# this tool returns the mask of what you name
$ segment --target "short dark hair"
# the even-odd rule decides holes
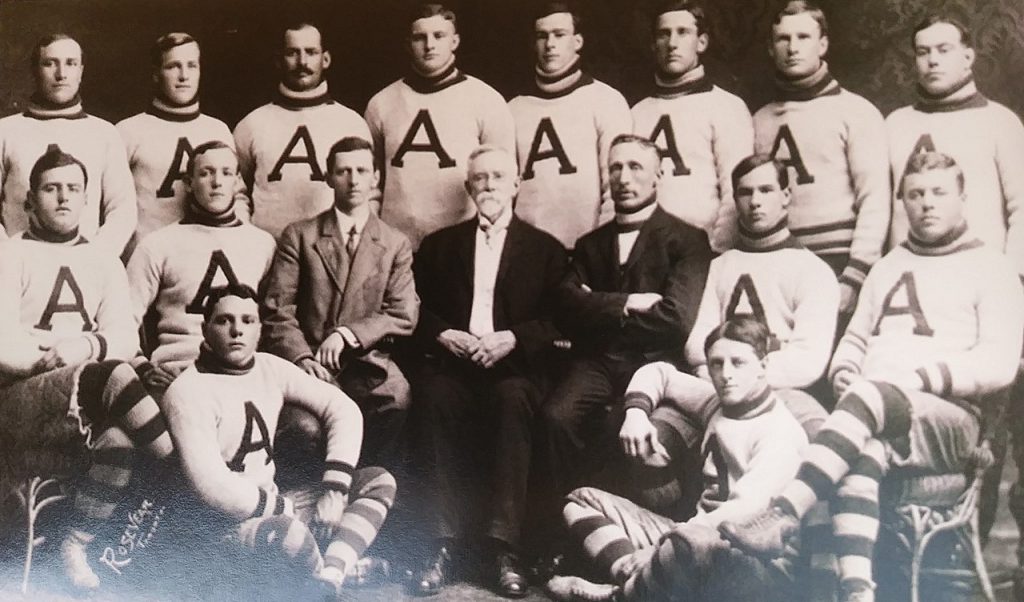
[[[412,24],[417,20],[439,16],[452,23],[454,29],[458,31],[457,19],[456,14],[442,3],[422,3],[413,7],[409,12],[407,18],[407,31],[411,29]]]
[[[30,67],[34,73],[39,64],[41,57],[41,50],[53,43],[62,40],[70,40],[77,42],[73,37],[65,33],[60,32],[56,32],[45,35],[38,39],[32,50],[30,61]],[[81,51],[81,61],[84,65],[84,48]],[[81,50],[81,44],[79,46]]]
[[[973,37],[970,28],[961,20],[951,14],[943,13],[933,13],[926,16],[911,32],[911,44],[913,48],[916,44],[916,36],[919,32],[939,23],[952,25],[959,31],[961,44],[969,48],[973,48]]]
[[[580,34],[581,18],[578,10],[574,8],[570,2],[562,1],[545,1],[538,4],[532,14],[533,23],[540,19],[553,14],[563,13],[567,13],[571,15],[574,30],[573,34]]]
[[[218,149],[228,149],[235,155],[237,160],[237,154],[231,146],[220,140],[213,140],[201,144],[196,147],[190,155],[187,161],[185,175],[191,179],[198,157],[207,152]]]
[[[293,20],[295,21],[288,22],[281,31],[280,42],[282,50],[284,47],[286,33],[290,31],[299,31],[307,28],[311,28],[317,31],[321,39],[321,50],[326,50],[326,44],[324,32],[317,24],[310,20]]]
[[[374,158],[373,161],[374,170],[378,169],[373,146],[371,142],[361,137],[355,136],[347,136],[332,145],[327,154],[325,167],[328,173],[332,170],[334,156],[341,153],[351,152],[359,150],[368,150]]]
[[[908,160],[902,177],[900,182],[899,197],[902,198],[902,193],[904,181],[909,175],[922,173],[926,171],[946,169],[950,169],[955,170],[958,186],[961,193],[964,191],[965,181],[963,171],[953,158],[943,153],[931,151],[912,154]]]
[[[783,17],[797,15],[807,13],[818,23],[821,36],[828,37],[828,24],[824,12],[816,3],[811,0],[790,0],[776,15],[772,22],[773,26],[779,24]]]
[[[49,144],[44,154],[40,156],[34,164],[30,172],[29,181],[29,189],[35,193],[38,189],[43,173],[50,170],[72,165],[76,165],[82,170],[84,181],[84,185],[88,185],[88,172],[84,164],[78,159],[72,155],[62,151],[57,144]]]
[[[706,33],[706,13],[702,4],[696,0],[662,0],[656,4],[652,12],[650,21],[652,30],[656,32],[660,16],[669,12],[683,11],[688,12],[693,15],[696,25],[698,35]]]
[[[166,52],[176,47],[194,43],[198,45],[198,41],[189,34],[180,32],[173,32],[162,35],[158,38],[150,49],[150,57],[152,65],[156,69],[160,69],[163,63],[163,57]]]
[[[787,188],[789,184],[789,179],[788,170],[786,164],[766,153],[758,153],[749,156],[740,161],[735,167],[731,174],[731,178],[732,186],[734,191],[738,188],[740,179],[747,174],[760,167],[767,164],[771,164],[775,169],[779,186],[783,189]]]
[[[723,338],[734,341],[745,343],[751,346],[759,359],[763,359],[768,355],[770,332],[766,324],[757,319],[749,316],[734,316],[721,324],[710,332],[704,341],[704,352],[706,357],[714,343]]]
[[[637,144],[646,149],[651,150],[660,157],[660,153],[657,146],[649,138],[635,134],[620,134],[614,137],[609,148],[622,144],[633,143]]]
[[[247,285],[239,283],[229,284],[223,287],[216,287],[211,289],[203,306],[203,316],[204,322],[209,322],[213,315],[216,305],[222,299],[229,296],[233,296],[245,299],[251,299],[259,305],[259,299],[255,290]]]

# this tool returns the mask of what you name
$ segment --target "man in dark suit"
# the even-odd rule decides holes
[[[403,452],[403,429],[411,392],[407,380],[389,355],[392,337],[412,334],[417,318],[419,305],[413,280],[411,245],[404,235],[385,224],[368,207],[379,178],[370,141],[348,136],[335,144],[328,153],[326,182],[334,189],[335,206],[315,217],[289,225],[282,233],[270,272],[266,292],[263,343],[265,350],[293,362],[315,377],[338,384],[362,408],[365,424],[362,463],[396,469]]]
[[[638,368],[650,362],[666,361],[679,366],[683,359],[683,348],[698,309],[712,254],[706,234],[659,208],[657,194],[661,175],[659,151],[648,139],[632,135],[621,135],[614,139],[609,154],[609,182],[616,213],[612,221],[581,237],[576,246],[572,267],[560,287],[561,327],[573,343],[569,368],[544,405],[538,442],[546,475],[538,481],[550,488],[552,503],[613,458],[621,447],[616,437],[624,415],[622,396],[630,378]]]
[[[425,353],[413,410],[419,473],[425,475],[426,523],[436,544],[427,567],[412,583],[415,594],[435,594],[450,576],[453,539],[470,534],[467,517],[479,513],[495,558],[494,584],[503,596],[522,597],[528,588],[517,553],[524,511],[534,415],[542,401],[544,362],[559,335],[551,321],[557,286],[564,275],[567,261],[565,249],[552,237],[513,216],[513,202],[519,183],[514,157],[498,147],[482,146],[469,155],[466,189],[477,207],[477,217],[426,236],[416,256],[414,267],[417,288],[422,300],[422,314],[414,337]]]

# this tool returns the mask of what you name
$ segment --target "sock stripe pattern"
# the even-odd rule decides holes
[[[886,466],[884,445],[877,439],[871,439],[865,446],[863,453],[852,466],[849,474],[840,481],[833,507],[833,527],[841,581],[857,580],[872,587],[872,559],[879,528],[879,504],[878,500],[879,484],[884,475]]]
[[[681,592],[698,592],[699,585],[691,579],[692,573],[681,569],[682,562],[677,558],[686,558],[686,554],[691,553],[687,546],[683,545],[679,538],[670,534],[660,542],[650,561],[633,574],[622,587],[623,600],[668,600],[677,599]]]
[[[325,551],[325,564],[344,570],[351,569],[373,541],[381,528],[394,501],[397,491],[397,485],[393,476],[383,468],[375,467],[368,467],[354,471],[353,480],[352,497],[342,516],[340,525],[334,534]]]
[[[254,554],[271,562],[275,559],[282,560],[299,574],[311,575],[323,567],[323,559],[313,535],[302,521],[290,516],[278,515],[270,517],[250,519],[241,524],[242,538]],[[251,529],[254,535],[251,540],[245,535]]]
[[[87,523],[101,522],[110,518],[118,502],[124,497],[126,489],[131,479],[134,450],[128,436],[117,427],[108,429],[96,438],[91,456],[91,466],[79,483],[74,500],[74,508]],[[93,525],[89,525],[84,531],[94,533]]]
[[[895,436],[909,432],[911,410],[909,402],[901,392],[890,385],[859,380],[847,390],[810,445],[795,480],[785,488],[780,497],[791,505],[797,517],[802,517],[817,500],[830,498],[839,480],[847,474],[872,438],[879,434],[886,436]]]
[[[619,559],[635,552],[635,547],[622,529],[598,510],[575,498],[571,493],[568,502],[562,511],[572,537],[581,544],[587,557],[593,559],[603,574],[611,574],[611,566]]]
[[[144,447],[158,459],[164,458],[172,452],[173,445],[162,415],[156,402],[146,391],[134,369],[129,364],[116,361],[106,361],[87,365],[82,371],[79,382],[78,399],[91,423],[105,426],[115,424],[119,425],[133,442],[139,447]]]

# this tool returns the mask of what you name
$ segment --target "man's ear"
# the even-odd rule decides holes
[[[27,213],[33,213],[35,204],[35,195],[34,191],[30,190],[26,193],[26,197],[24,203],[24,208]]]
[[[453,44],[452,51],[454,52],[459,48],[461,40],[460,35],[456,32],[455,32],[452,37],[453,37]]]
[[[184,173],[182,176],[182,181],[184,185],[185,189],[188,194],[192,194],[194,193],[192,185],[192,177],[190,173]]]
[[[323,69],[325,70],[329,68],[331,64],[332,60],[331,56],[330,51],[324,50],[322,53],[322,57]]]

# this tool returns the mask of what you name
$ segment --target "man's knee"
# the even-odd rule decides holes
[[[511,421],[528,424],[532,421],[537,401],[537,395],[536,390],[532,384],[524,379],[506,379],[497,383],[494,388],[495,401],[499,405],[498,413],[503,423]]]
[[[388,508],[392,506],[397,493],[397,482],[393,475],[383,467],[371,466],[358,469],[354,475],[354,485],[353,490],[357,498],[367,498],[376,500]]]

